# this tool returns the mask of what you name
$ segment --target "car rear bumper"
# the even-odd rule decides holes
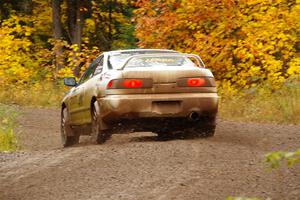
[[[141,94],[119,95],[109,95],[102,98],[98,98],[98,101],[101,112],[101,116],[102,120],[107,122],[112,121],[116,121],[120,119],[160,117],[172,118],[187,117],[192,113],[195,112],[200,116],[203,115],[215,116],[218,110],[218,97],[217,93],[177,93],[175,94]]]

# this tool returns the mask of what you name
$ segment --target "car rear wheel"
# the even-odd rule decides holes
[[[106,140],[110,138],[111,134],[109,134],[109,131],[105,130],[101,130],[100,120],[99,113],[100,115],[100,110],[98,105],[97,102],[94,102],[92,108],[91,112],[92,118],[92,132],[91,134],[93,142],[95,141],[98,144],[102,144],[106,142]]]
[[[71,126],[69,122],[69,115],[67,109],[68,108],[63,108],[61,115],[61,135],[62,143],[64,147],[68,147],[79,143],[79,141],[80,135],[75,132],[75,131]]]
[[[202,131],[201,134],[203,137],[213,137],[215,133],[216,125],[204,125],[201,131]]]
[[[172,138],[173,137],[172,133],[169,132],[171,131],[165,130],[154,130],[156,131],[152,131],[155,132],[157,134],[157,138],[160,140],[167,140]]]
[[[203,118],[198,122],[193,131],[192,134],[194,134],[200,137],[210,137],[214,136],[216,127],[216,117],[214,116],[212,117],[207,117]]]

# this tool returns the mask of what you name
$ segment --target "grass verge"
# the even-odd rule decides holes
[[[266,85],[261,87],[242,92],[235,96],[229,96],[223,93],[227,93],[221,90],[222,95],[220,109],[220,114],[221,118],[226,119],[239,120],[244,121],[267,122],[271,122],[289,124],[300,124],[300,81],[292,81],[285,84],[280,88],[276,89],[272,89]]]
[[[17,85],[7,86],[0,89],[0,103],[7,104],[5,105],[16,104],[22,106],[45,107],[59,107],[60,103],[66,92],[69,88],[64,87],[61,83],[54,83],[44,81],[46,82],[35,83],[37,84]]]
[[[242,91],[237,95],[228,95],[228,91],[219,90],[221,98],[219,115],[222,119],[243,121],[266,122],[270,122],[290,124],[300,124],[300,80],[293,80],[287,82],[279,89],[265,85],[250,89],[251,90]],[[0,103],[8,104],[15,104],[23,106],[44,107],[59,107],[61,101],[65,94],[70,88],[64,87],[61,83],[44,82],[30,85],[24,85],[5,87],[5,89],[0,89]]]
[[[14,131],[15,126],[16,128],[16,119],[17,115],[18,115],[16,111],[13,107],[1,104],[0,105],[0,152],[8,152],[15,151],[18,149],[18,145],[16,137]]]

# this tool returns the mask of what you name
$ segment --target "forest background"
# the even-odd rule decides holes
[[[300,124],[300,0],[0,0],[0,151],[13,151],[19,148],[14,132],[16,125],[18,113],[16,107],[9,105],[16,104],[21,106],[48,107],[60,107],[60,101],[68,89],[62,83],[62,78],[68,76],[74,76],[78,78],[89,65],[101,52],[119,49],[144,48],[166,48],[200,55],[208,68],[212,70],[216,78],[220,97],[220,117],[223,119],[294,124]],[[267,161],[276,167],[280,161],[287,158],[289,163],[300,162],[300,150],[287,153],[282,152],[272,153],[267,156]]]
[[[212,70],[216,77],[221,99],[220,113],[222,118],[267,122],[293,123],[300,124],[300,0],[155,0],[30,0],[0,0],[0,103],[37,106],[58,106],[66,90],[62,83],[61,79],[66,76],[72,76],[79,77],[95,57],[104,51],[119,49],[138,48],[166,48],[200,55],[208,68]]]

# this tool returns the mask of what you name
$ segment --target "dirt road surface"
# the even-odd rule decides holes
[[[7,200],[11,199],[34,200],[50,199],[61,200],[67,199],[98,200],[142,200],[146,199],[163,200],[175,199],[180,200],[224,200],[228,196],[238,196],[257,197],[265,199],[269,197],[273,200],[300,200],[300,165],[290,168],[284,167],[278,170],[272,171],[268,170],[263,160],[263,156],[268,152],[280,150],[293,151],[300,147],[300,127],[269,124],[244,123],[219,120],[216,136],[212,138],[186,139],[174,139],[166,141],[159,141],[155,135],[150,133],[115,134],[105,145],[92,145],[87,137],[81,139],[81,143],[75,147],[63,149],[60,144],[59,125],[59,111],[46,109],[33,109],[27,108],[20,111],[24,113],[20,119],[20,142],[24,149],[22,152],[10,154],[4,153],[0,154],[0,200]]]

